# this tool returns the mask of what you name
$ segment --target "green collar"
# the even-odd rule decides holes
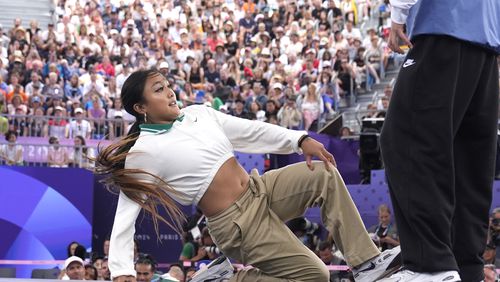
[[[141,131],[153,133],[163,133],[168,131],[172,128],[173,124],[174,123],[168,123],[166,124],[140,124],[139,126],[141,130]],[[174,121],[174,122],[177,121],[182,122],[184,118],[184,114],[180,114]]]

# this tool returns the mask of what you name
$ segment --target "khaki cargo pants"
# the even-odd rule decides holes
[[[287,227],[284,222],[303,215],[308,207],[320,206],[323,224],[333,236],[337,247],[341,250],[349,266],[357,266],[380,254],[367,233],[357,210],[337,169],[332,166],[330,172],[325,169],[324,162],[314,162],[315,169],[311,171],[303,161],[280,169],[269,171],[260,177],[256,169],[252,171],[248,190],[231,206],[215,216],[208,218],[208,226],[212,237],[218,246],[226,256],[239,261],[254,268],[240,272],[229,281],[306,281],[317,282],[328,281],[329,273],[323,262],[298,239]]]

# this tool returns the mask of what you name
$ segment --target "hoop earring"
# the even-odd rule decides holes
[[[145,113],[144,116],[144,122],[147,123],[147,113]]]

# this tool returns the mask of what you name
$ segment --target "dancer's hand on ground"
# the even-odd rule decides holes
[[[136,282],[136,278],[132,276],[120,276],[115,278],[114,277],[113,282]]]
[[[328,152],[325,148],[323,144],[317,141],[310,137],[308,137],[302,142],[301,147],[305,157],[307,166],[312,170],[314,170],[314,166],[312,162],[312,157],[317,157],[325,163],[326,170],[330,171],[330,164],[332,164],[336,167],[337,165],[333,155]]]
[[[389,43],[388,45],[391,50],[397,53],[403,54],[405,52],[401,49],[400,44],[400,40],[410,48],[413,48],[412,44],[405,33],[404,32],[404,24],[400,24],[393,22],[392,21],[391,29],[389,37]]]

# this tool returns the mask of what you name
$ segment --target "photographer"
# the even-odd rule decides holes
[[[378,210],[379,224],[373,226],[367,229],[371,236],[372,234],[372,238],[382,251],[387,249],[391,249],[399,245],[399,240],[396,226],[391,221],[391,212],[388,206],[383,204],[379,206]]]
[[[190,259],[192,261],[209,260],[213,260],[218,257],[219,257],[221,253],[219,249],[218,249],[209,233],[208,228],[207,227],[203,228],[202,233],[199,244],[199,249],[198,247],[197,255]]]

